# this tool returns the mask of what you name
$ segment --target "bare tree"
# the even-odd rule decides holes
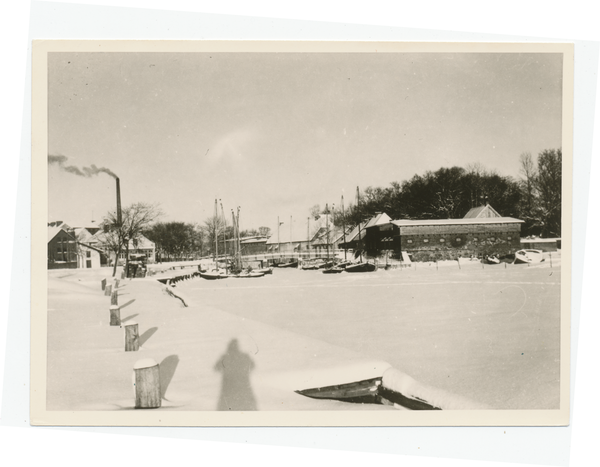
[[[227,225],[225,220],[221,214],[221,216],[217,214],[206,219],[202,228],[209,246],[208,250],[212,252],[215,256],[219,249],[218,242],[224,237],[231,237],[231,227]]]
[[[537,176],[534,162],[530,152],[521,154],[520,159],[520,165],[521,163],[520,173],[523,178],[521,184],[522,190],[525,200],[525,211],[527,216],[531,217],[533,213],[536,181]]]
[[[135,247],[141,239],[143,230],[146,229],[162,215],[162,213],[157,204],[136,203],[127,207],[122,210],[122,220],[119,224],[116,213],[112,212],[108,213],[103,222],[104,233],[103,238],[103,247],[111,252],[115,253],[115,263],[113,267],[113,278],[116,274],[116,270],[119,256],[125,248],[125,270],[127,270],[128,264],[129,248],[130,242]]]

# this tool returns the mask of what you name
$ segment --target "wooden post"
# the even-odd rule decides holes
[[[120,280],[119,279],[115,279],[114,282],[114,289],[117,289],[120,283]]]
[[[139,343],[138,324],[135,322],[127,322],[122,324],[125,328],[125,351],[139,351]]]
[[[105,296],[111,296],[112,292],[112,285],[110,284],[108,284],[105,289]]]
[[[107,281],[105,277],[103,280],[102,278],[101,284],[101,288],[103,292],[105,290]]]
[[[135,409],[152,408],[157,408],[161,407],[160,377],[159,366],[152,358],[137,361],[134,366],[134,375]]]
[[[125,270],[122,270],[121,273],[121,279],[125,279]]]
[[[120,318],[120,309],[119,307],[115,305],[111,305],[109,309],[110,311],[110,325],[113,326],[119,326],[121,325]]]
[[[111,305],[118,305],[118,290],[116,289],[112,291],[111,296]]]
[[[549,255],[551,268],[553,267],[552,264],[552,256],[550,251]]]

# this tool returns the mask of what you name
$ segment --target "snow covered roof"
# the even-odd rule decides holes
[[[155,244],[144,236],[141,235],[137,243],[137,247],[133,245],[133,241],[129,241],[129,250],[138,249],[155,249]],[[90,237],[86,239],[85,243],[93,246],[98,243],[103,243],[105,233],[101,230],[96,233]]]
[[[64,231],[67,235],[72,236],[62,227],[58,227],[54,226],[52,227],[48,227],[48,242],[50,242],[60,231]]]
[[[368,221],[364,228],[368,228],[377,225],[388,224],[392,219],[385,213],[378,213]]]
[[[363,239],[365,236],[365,229],[370,227],[388,224],[392,221],[390,217],[385,213],[377,213],[376,215],[369,219],[366,223],[362,223],[354,227],[350,232],[346,234],[346,243]],[[342,234],[343,237],[343,231]]]
[[[346,234],[346,243],[359,240],[365,237],[365,230],[366,224],[362,223],[358,226],[355,226],[350,232]]]
[[[465,219],[470,218],[484,218],[497,217],[501,217],[499,213],[488,204],[470,209],[464,217]]]
[[[254,236],[252,237],[248,237],[240,239],[240,243],[243,244],[258,243],[262,243],[267,242],[267,237],[261,236]]]
[[[400,227],[407,226],[441,225],[458,225],[481,224],[492,224],[515,223],[522,223],[525,221],[510,217],[494,217],[492,218],[471,218],[449,219],[437,219],[415,220],[393,220],[391,223]]]

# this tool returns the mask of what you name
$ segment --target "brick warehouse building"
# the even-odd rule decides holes
[[[48,226],[47,264],[48,269],[71,268],[69,269],[77,268],[77,253],[78,255],[76,240],[74,236],[62,227],[54,226]]]
[[[502,217],[490,208],[470,211],[465,218],[457,219],[401,220],[394,220],[384,224],[367,227],[364,242],[367,253],[376,256],[386,251],[391,252],[395,258],[401,258],[401,252],[406,252],[413,261],[453,260],[459,257],[477,257],[494,254],[502,256],[512,254],[521,249],[520,234],[522,220],[509,217]]]

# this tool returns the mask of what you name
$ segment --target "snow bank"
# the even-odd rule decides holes
[[[382,384],[384,387],[413,399],[419,399],[443,410],[477,410],[490,409],[490,407],[460,396],[419,382],[405,373],[395,368],[389,368],[383,373]]]

